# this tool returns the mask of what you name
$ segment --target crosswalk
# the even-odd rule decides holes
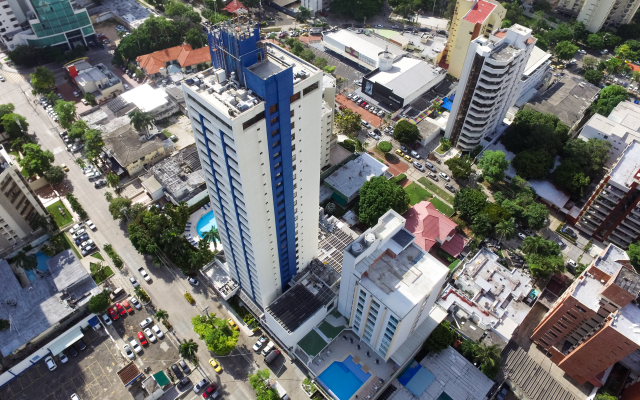
[[[16,84],[23,82],[25,79],[23,76],[17,73],[5,71],[0,71],[0,73],[6,80],[8,82]]]

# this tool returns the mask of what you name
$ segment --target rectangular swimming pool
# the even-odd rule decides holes
[[[320,374],[318,378],[321,383],[340,400],[349,400],[371,376],[371,374],[363,372],[359,365],[355,364],[352,356],[348,356],[343,362],[335,361]]]

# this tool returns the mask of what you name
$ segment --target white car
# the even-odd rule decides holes
[[[130,346],[126,344],[123,347],[124,350],[128,358],[132,360],[135,358],[135,353],[132,351]]]
[[[144,331],[145,335],[146,335],[150,342],[155,343],[157,339],[156,337],[149,328],[145,328]]]
[[[72,235],[72,236],[74,240],[82,236],[86,232],[85,229],[81,228]]]
[[[101,176],[100,172],[94,171],[96,172],[92,172],[88,174],[87,173],[87,178],[90,180]]]
[[[574,267],[578,266],[577,265],[575,261],[571,259],[568,259],[567,262],[567,264],[572,265]]]
[[[135,340],[131,340],[130,342],[131,346],[136,353],[140,354],[142,351],[142,349],[138,342]]]
[[[51,356],[49,356],[45,358],[45,362],[49,370],[52,371],[56,369],[57,367],[57,365],[53,359],[53,357]]]
[[[527,237],[526,235],[522,233],[519,233],[517,234],[519,238],[523,240]]]
[[[438,174],[446,181],[450,181],[450,179],[448,175],[442,172]]]
[[[585,50],[581,49],[577,51],[579,52],[577,53],[582,54],[587,54],[587,52]]]
[[[83,227],[83,224],[81,223],[73,226],[69,231],[72,234],[76,233],[79,229]]]
[[[78,92],[74,91],[73,94],[75,97],[80,97],[80,96]]]
[[[138,301],[136,297],[131,297],[129,300],[130,304],[134,306],[134,307],[139,310],[143,307],[142,306],[139,301]]]
[[[157,325],[153,325],[151,329],[155,334],[158,338],[162,338],[164,337],[164,333],[163,332]]]
[[[81,400],[77,394],[75,393],[74,393],[70,396],[70,400]]]
[[[198,286],[199,284],[199,283],[196,279],[192,278],[188,278],[188,282],[194,286]]]
[[[92,238],[81,243],[81,248],[84,249],[94,244],[94,240],[93,242]]]
[[[95,225],[91,220],[87,220],[86,223],[87,227],[92,230],[96,230],[96,226]]]
[[[129,279],[134,288],[139,286],[139,284],[134,277],[130,277]]]
[[[103,314],[102,317],[104,324],[108,326],[111,325],[112,325],[112,321],[107,314]]]
[[[59,359],[62,364],[63,362],[63,364],[68,362],[69,360],[67,356],[65,355],[67,354],[62,353],[59,355]]]
[[[153,320],[151,317],[148,317],[139,324],[141,328],[145,328],[150,324],[154,321]]]
[[[416,159],[420,159],[420,155],[415,151],[411,151],[411,156],[415,158]]]

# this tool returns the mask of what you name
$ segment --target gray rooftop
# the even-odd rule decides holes
[[[34,281],[30,282],[29,286],[22,288],[6,260],[0,260],[0,287],[0,318],[11,321],[11,328],[0,332],[0,353],[5,356],[14,351],[38,335],[74,312],[76,307],[87,302],[90,295],[96,294],[100,291],[95,283],[85,271],[84,277],[68,287],[66,295],[60,292],[50,271],[38,272]],[[63,275],[67,277],[61,281],[64,285],[69,282],[67,274],[54,266],[54,271],[59,280]],[[69,249],[61,254],[71,253],[72,258],[76,257]],[[73,273],[74,277],[81,275]]]
[[[489,58],[499,61],[507,61],[515,57],[522,50],[512,45],[508,44],[502,44],[497,47],[491,54]]]
[[[202,190],[205,183],[204,173],[200,161],[195,144],[180,150],[178,153],[153,165],[143,179],[144,180],[154,177],[175,199],[179,201],[198,193]]]
[[[110,123],[103,127],[103,139],[105,148],[111,150],[116,160],[124,167],[142,158],[163,147],[172,145],[171,141],[166,142],[158,135],[154,135],[151,139],[141,142],[138,132],[134,129],[132,125],[126,130],[118,129],[111,129],[110,125],[120,118],[127,124],[130,124],[128,116],[115,119]]]
[[[394,94],[403,98],[407,97],[419,89],[424,89],[424,86],[432,82],[439,76],[447,73],[443,68],[430,64],[424,61],[406,57],[404,57],[394,63],[389,71],[382,71],[376,70],[376,72],[367,77],[370,81],[378,83],[393,91]]]
[[[633,341],[636,345],[640,345],[640,310],[637,305],[630,303],[616,312],[610,324],[612,328],[623,334],[627,338]]]
[[[621,157],[613,168],[610,174],[611,180],[625,187],[631,187],[634,182],[640,177],[640,142],[634,140],[624,151]]]
[[[75,255],[72,250],[69,249],[58,254],[47,261],[47,265],[58,291],[62,291],[79,281],[89,276],[88,272],[86,270]]]
[[[374,177],[383,175],[389,168],[366,153],[361,153],[359,157],[349,162],[325,179],[325,184],[337,191],[349,199],[358,192],[364,183]]]
[[[581,119],[587,107],[589,107],[595,96],[599,93],[600,89],[596,86],[584,81],[577,77],[566,75],[544,92],[533,97],[525,106],[543,113],[550,113],[555,115],[566,125],[570,128]]]
[[[342,271],[342,265],[344,249],[356,239],[358,238],[358,235],[350,229],[348,225],[334,217],[326,218],[324,214],[324,210],[320,209],[319,239],[317,260],[332,267],[337,274],[336,280],[340,279],[340,275]],[[324,279],[329,286],[335,282]]]
[[[90,15],[95,15],[110,12],[117,16],[128,23],[130,27],[134,29],[141,25],[153,13],[135,0],[104,0],[97,6],[87,10]],[[85,2],[90,3],[90,0]]]

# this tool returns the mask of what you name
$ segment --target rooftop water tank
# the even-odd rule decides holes
[[[392,67],[393,62],[394,58],[393,54],[388,51],[388,46],[384,51],[378,54],[379,59],[378,62],[378,67],[380,71],[387,71],[391,69]]]

